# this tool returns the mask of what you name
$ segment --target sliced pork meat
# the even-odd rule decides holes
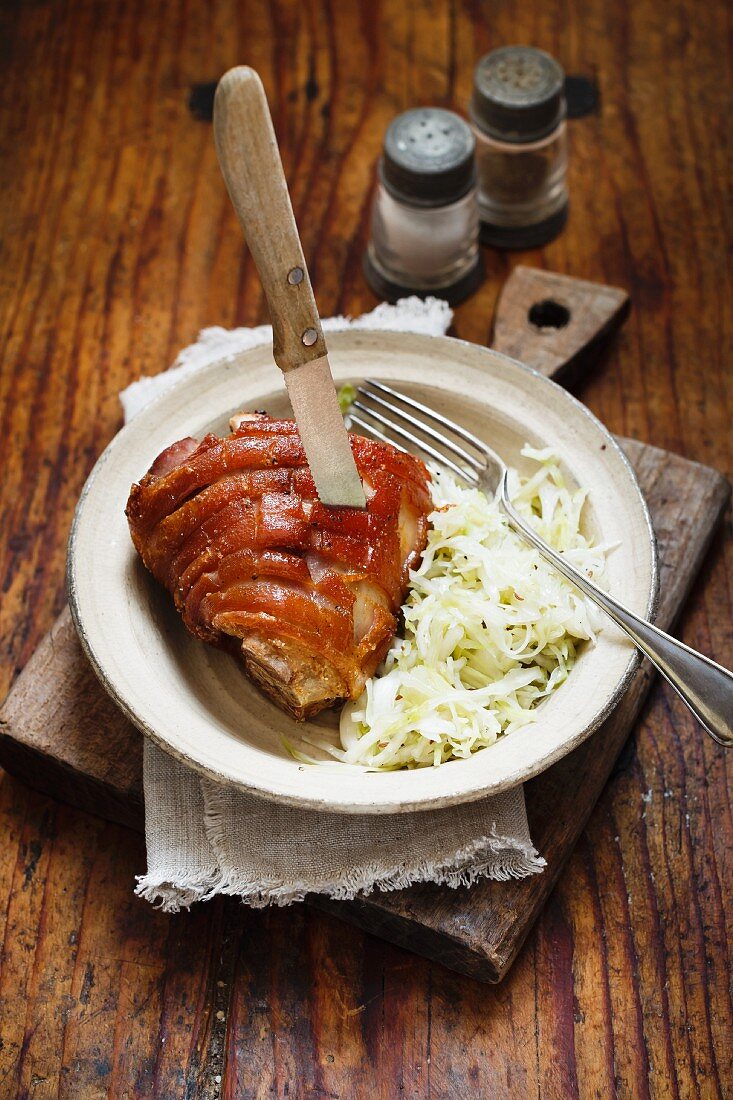
[[[139,483],[132,486],[126,511],[134,544],[150,573],[170,591],[188,629],[203,641],[234,651],[260,689],[297,719],[304,719],[339,701],[356,698],[383,658],[393,636],[410,569],[416,565],[425,546],[430,499],[428,472],[421,461],[386,444],[351,435],[352,451],[368,497],[366,511],[324,506],[318,499],[295,423],[255,413],[234,416],[230,436],[180,440],[162,452]]]

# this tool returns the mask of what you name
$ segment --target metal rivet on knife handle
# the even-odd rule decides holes
[[[289,284],[295,286],[299,285],[302,281],[304,276],[303,268],[296,266],[289,271],[287,278]]]
[[[302,342],[306,347],[310,347],[314,345],[318,338],[318,331],[314,328],[307,328],[302,335]]]

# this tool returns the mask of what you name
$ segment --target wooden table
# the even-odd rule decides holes
[[[547,48],[572,72],[598,80],[600,110],[572,126],[572,217],[561,239],[521,261],[628,287],[634,302],[632,318],[581,397],[613,428],[733,473],[730,246],[730,204],[725,208],[728,5],[687,0],[592,0],[580,6],[404,0],[400,3],[240,0],[195,5],[178,0],[147,4],[50,1],[2,7],[2,37],[9,59],[3,87],[2,318],[1,542],[3,694],[63,605],[64,548],[76,496],[97,455],[121,423],[116,393],[132,378],[162,369],[207,324],[251,324],[265,319],[261,292],[219,175],[201,88],[233,64],[246,61],[260,70],[270,98],[322,314],[363,311],[375,303],[360,273],[376,159],[386,124],[397,111],[420,102],[465,107],[474,59],[494,45],[523,40]],[[731,815],[727,757],[694,724],[670,689],[658,685],[566,872],[508,979],[497,988],[480,985],[302,906],[256,914],[220,900],[170,919],[131,895],[145,852],[139,837],[2,779],[0,865],[0,1097],[420,1097],[731,1096]],[[733,665],[731,522],[716,541],[679,630],[686,641]],[[486,251],[487,282],[455,315],[455,334],[485,344],[498,291],[517,257]]]

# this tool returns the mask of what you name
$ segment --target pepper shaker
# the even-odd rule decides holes
[[[371,287],[380,296],[392,302],[407,294],[437,294],[453,305],[469,295],[482,281],[482,268],[478,245],[478,211],[476,193],[475,140],[469,125],[454,113],[441,108],[423,107],[406,111],[393,120],[386,132],[382,157],[378,167],[378,183],[373,206],[371,239],[364,257],[364,273]]]
[[[531,47],[509,46],[492,51],[481,59],[475,69],[473,93],[469,109],[477,144],[478,190],[481,242],[501,248],[530,248],[546,243],[557,235],[565,225],[568,210],[567,171],[567,132],[563,69],[548,53]]]

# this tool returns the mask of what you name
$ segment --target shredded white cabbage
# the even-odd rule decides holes
[[[437,509],[431,514],[428,542],[419,567],[411,575],[411,588],[404,607],[404,636],[396,637],[378,674],[369,681],[361,697],[344,707],[340,722],[341,749],[319,742],[319,746],[342,763],[381,770],[438,765],[454,758],[465,758],[536,719],[536,706],[565,681],[575,661],[578,642],[593,640],[602,620],[597,609],[551,567],[536,550],[512,531],[499,505],[477,489],[465,488],[449,473],[433,469],[433,499]],[[543,538],[591,578],[602,579],[606,547],[592,545],[579,528],[586,492],[567,488],[555,454],[525,446],[522,453],[539,465],[528,479],[510,471],[510,494],[516,509],[534,525]]]

